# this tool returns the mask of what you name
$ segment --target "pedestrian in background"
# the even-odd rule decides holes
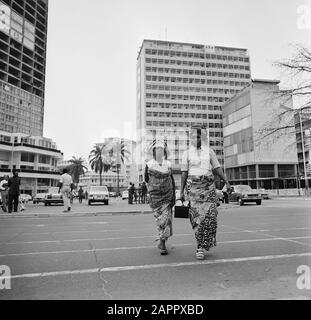
[[[5,175],[7,176],[4,176],[3,180],[1,180],[0,184],[0,188],[2,203],[2,210],[5,212],[7,212],[8,198],[8,184],[9,176]]]
[[[59,184],[59,192],[61,192],[63,198],[64,206],[64,211],[62,212],[67,212],[71,210],[71,206],[70,199],[72,193],[73,187],[73,182],[72,177],[68,174],[68,170],[65,168],[64,170],[63,168],[63,173],[61,176]]]
[[[129,204],[133,204],[133,198],[134,196],[135,188],[133,183],[130,183],[130,186],[128,191],[129,195],[128,202]]]
[[[78,193],[79,203],[82,203],[83,199],[84,192],[81,186],[80,185],[80,190],[79,188]]]
[[[172,209],[175,204],[175,182],[172,173],[171,164],[167,159],[167,147],[166,143],[160,140],[161,141],[154,141],[149,148],[149,152],[152,152],[153,157],[154,158],[147,162],[145,170],[145,180],[148,184],[148,187],[150,199],[150,206],[156,221],[160,242],[158,246],[161,255],[167,255],[168,253],[166,246],[166,241],[173,235],[172,226]]]
[[[146,203],[147,187],[145,182],[143,182],[142,185],[142,203],[144,204]]]
[[[13,169],[13,175],[8,181],[8,189],[9,187],[8,196],[8,212],[11,213],[13,208],[14,212],[17,212],[18,208],[20,191],[20,178],[16,169]]]
[[[86,189],[85,194],[85,199],[88,200],[88,193]]]
[[[211,247],[216,246],[217,216],[218,215],[217,208],[218,203],[213,172],[214,172],[225,182],[227,189],[231,189],[230,185],[219,163],[215,153],[209,146],[208,134],[206,128],[201,125],[191,127],[190,138],[190,144],[189,149],[184,152],[182,159],[181,171],[182,171],[180,196],[182,201],[186,200],[191,202],[189,211],[191,224],[194,231],[197,243],[196,254],[196,258],[200,260],[204,259],[205,251],[209,251]]]

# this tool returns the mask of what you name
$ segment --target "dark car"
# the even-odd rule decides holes
[[[261,205],[262,201],[262,194],[254,190],[248,185],[233,185],[232,188],[232,193],[228,194],[226,186],[222,190],[224,194],[225,202],[231,201],[238,202],[241,207],[245,203],[253,202],[257,204],[257,205]]]

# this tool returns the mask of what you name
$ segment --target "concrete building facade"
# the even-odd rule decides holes
[[[48,10],[48,0],[0,0],[0,11],[1,15],[0,28],[0,130],[10,132],[18,132],[38,136],[43,136],[44,99],[46,60],[47,28]]]
[[[297,155],[296,138],[294,132],[279,132],[271,133],[274,129],[283,124],[279,122],[279,115],[293,108],[292,99],[288,100],[281,97],[279,86],[279,81],[254,79],[249,86],[242,90],[223,105],[223,122],[225,165],[227,175],[231,183],[236,184],[247,184],[256,189],[264,188],[267,189],[289,189],[298,187],[297,166],[298,160]],[[292,121],[288,117],[293,117],[293,113],[288,112],[288,116],[284,121],[288,124]]]
[[[140,49],[137,60],[137,137],[142,159],[139,168],[140,182],[143,178],[144,156],[147,147],[157,135],[161,135],[166,139],[170,153],[170,157],[175,173],[179,173],[182,152],[187,148],[188,132],[191,124],[198,123],[205,124],[209,130],[210,145],[215,151],[219,161],[223,163],[222,106],[224,102],[250,83],[250,63],[248,51],[244,49],[215,46],[209,46],[198,44],[151,40],[144,40]]]
[[[63,156],[61,152],[57,148],[56,144],[52,140],[43,137],[29,136],[22,134],[15,134],[11,135],[3,131],[0,131],[0,176],[11,175],[12,168],[17,169],[21,178],[21,193],[26,193],[32,195],[34,195],[39,192],[46,192],[50,186],[56,186],[60,178],[60,174],[57,167],[57,163]]]

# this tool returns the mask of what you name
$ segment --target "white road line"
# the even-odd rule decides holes
[[[80,230],[60,231],[43,232],[35,233],[22,233],[23,236],[34,235],[40,235],[61,234],[82,233],[99,233],[114,232],[118,232],[129,231],[128,227],[127,229],[119,229],[99,230]],[[250,231],[262,232],[277,232],[281,231],[302,230],[311,230],[311,227],[297,227],[299,228],[294,228],[274,229],[261,229],[257,230],[257,229]],[[220,231],[216,233],[219,234],[233,234],[242,232],[243,233],[248,233],[249,231]],[[150,226],[149,230],[153,230],[155,228],[152,226]],[[144,230],[148,230],[148,228],[144,228]],[[10,235],[11,237],[11,232]]]
[[[1,277],[4,279],[10,278],[11,279],[32,278],[36,278],[69,275],[88,274],[102,272],[117,272],[124,271],[147,270],[159,268],[171,268],[191,266],[195,266],[208,265],[229,263],[240,262],[261,261],[266,260],[271,260],[291,258],[306,257],[311,257],[311,251],[306,253],[288,254],[278,255],[258,256],[237,258],[209,260],[199,261],[186,262],[170,263],[160,264],[138,265],[114,267],[96,268],[90,269],[72,270],[58,271],[52,272],[32,273],[7,276]]]
[[[83,253],[96,252],[113,251],[128,250],[151,249],[156,247],[154,246],[135,246],[133,247],[124,247],[102,248],[86,249],[74,250],[52,251],[32,252],[20,253],[16,253],[0,254],[0,258],[3,257],[15,257],[19,256],[38,255],[61,254]],[[286,239],[290,240],[295,239],[311,239],[311,236],[307,236],[303,237],[295,237],[285,238],[281,237],[256,239],[242,240],[220,241],[216,242],[219,244],[248,243],[254,242],[275,241],[280,241]],[[179,247],[189,246],[193,246],[195,243],[186,243],[184,244],[171,244],[172,248]],[[305,243],[306,246],[311,246],[311,244]]]

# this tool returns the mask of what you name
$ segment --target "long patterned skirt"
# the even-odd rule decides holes
[[[162,173],[149,169],[149,181],[148,185],[150,200],[150,206],[152,209],[156,222],[156,224],[160,240],[166,240],[173,235],[172,224],[172,209],[173,205],[174,193],[171,177],[169,173]]]
[[[186,200],[190,201],[190,207],[189,211],[190,215],[190,221],[195,234],[195,236],[197,243],[198,249],[204,249],[208,251],[210,248],[216,246],[217,217],[218,214],[217,209],[217,199],[214,181],[214,176],[189,176],[187,181],[186,190]]]

